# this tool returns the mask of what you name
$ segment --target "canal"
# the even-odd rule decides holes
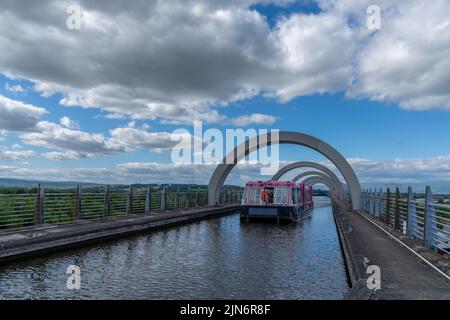
[[[317,197],[314,210],[296,224],[253,223],[241,222],[238,214],[153,232],[80,249],[75,249],[10,264],[0,267],[0,299],[341,299],[350,290],[337,232],[328,198]],[[81,270],[81,290],[69,290],[66,285],[67,277],[65,273],[68,265],[78,265]]]

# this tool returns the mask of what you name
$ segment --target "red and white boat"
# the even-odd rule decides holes
[[[265,182],[259,181],[249,181],[246,184],[242,201],[241,217],[248,220],[252,218],[265,218],[281,220],[296,221],[305,213],[313,207],[313,195],[311,186],[306,186],[302,183],[298,184],[290,181],[269,181]]]

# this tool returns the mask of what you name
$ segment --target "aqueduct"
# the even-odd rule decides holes
[[[309,161],[298,161],[300,162],[295,162],[288,165],[282,168],[272,177],[272,181],[278,180],[285,174],[295,169],[300,168],[313,168],[318,170],[326,174],[334,183],[337,187],[338,194],[338,198],[341,199],[344,197],[344,190],[341,183],[339,179],[333,171],[327,167],[318,163]]]
[[[337,168],[344,178],[348,186],[351,197],[352,207],[356,210],[360,208],[360,204],[361,188],[357,177],[351,166],[341,154],[327,143],[317,138],[300,132],[285,131],[281,131],[276,134],[263,134],[249,139],[239,145],[229,152],[227,156],[224,158],[223,163],[218,165],[214,171],[209,182],[208,189],[208,205],[213,206],[217,204],[221,190],[228,175],[238,162],[251,153],[262,148],[275,144],[290,144],[303,146],[314,150],[320,153],[332,162]]]
[[[326,185],[329,187],[330,191],[334,196],[339,197],[339,192],[343,192],[343,188],[339,181],[338,185],[333,181],[331,177],[324,173],[319,171],[307,171],[298,175],[294,178],[291,180],[294,182],[305,180],[301,178],[305,178],[311,176],[320,176],[325,179],[329,182],[329,185]]]
[[[307,185],[313,186],[314,184],[318,184],[320,183],[326,185],[330,190],[332,189],[332,185],[331,181],[325,178],[318,176],[315,176],[308,178],[303,181],[304,184]]]

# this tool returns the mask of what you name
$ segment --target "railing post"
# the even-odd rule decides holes
[[[364,189],[364,211],[367,212],[367,206],[368,208],[367,204],[368,198],[367,192],[367,189]]]
[[[43,223],[44,221],[44,189],[39,183],[38,186],[36,196],[35,218],[35,224],[38,225]]]
[[[199,193],[197,190],[195,197],[195,207],[198,208],[199,206]]]
[[[379,217],[379,196],[380,196],[377,189],[374,189],[374,215],[375,217]]]
[[[424,213],[425,211],[424,222],[424,233],[423,237],[424,241],[424,246],[428,248],[434,248],[434,236],[436,225],[436,220],[434,219],[435,215],[435,209],[433,205],[433,197],[431,189],[429,186],[427,186],[425,196],[425,206]]]
[[[370,196],[369,211],[371,216],[374,216],[375,212],[375,200],[376,190],[374,189],[370,189]]]
[[[408,195],[407,216],[407,226],[406,230],[408,236],[415,238],[416,236],[415,228],[416,228],[417,223],[416,206],[414,202],[413,204],[414,197],[413,190],[412,192],[412,187],[408,187]]]
[[[190,193],[191,192],[187,191],[185,193],[185,209],[189,209],[190,205]]]
[[[400,230],[400,192],[398,186],[396,189],[395,208],[395,214],[394,229],[399,230]]]
[[[145,209],[145,213],[148,214],[150,213],[151,209],[151,192],[150,187],[148,187],[146,192]]]
[[[387,188],[386,199],[386,212],[385,223],[388,225],[390,225],[391,221],[390,216],[390,206],[391,198],[390,200],[391,195],[390,190],[391,189]]]
[[[383,192],[382,188],[379,189],[379,193],[378,210],[378,218],[381,219],[383,212],[382,213],[383,202],[382,197],[383,199]]]
[[[107,185],[105,190],[104,203],[104,211],[103,216],[106,217],[110,216],[110,187],[111,186]]]
[[[76,188],[75,203],[75,214],[74,219],[77,220],[81,219],[81,214],[82,196],[82,192],[80,184],[79,186],[78,184]]]
[[[161,194],[161,210],[166,210],[166,188],[164,187]]]
[[[365,189],[362,189],[361,196],[361,200],[360,200],[363,212],[364,210],[365,212]]]
[[[132,202],[133,192],[133,188],[131,185],[128,190],[127,205],[127,215],[131,215],[133,212],[133,206]]]
[[[175,191],[174,196],[174,209],[178,209],[178,191]]]
[[[373,215],[375,218],[376,214],[376,209],[377,195],[377,191],[375,187],[373,190],[373,198],[372,209]]]
[[[368,192],[366,188],[364,191],[364,210],[365,212],[369,211],[367,210],[368,206],[367,204],[368,200]]]

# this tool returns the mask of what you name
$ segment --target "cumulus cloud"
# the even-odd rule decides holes
[[[47,97],[56,92],[63,93],[62,105],[89,108],[103,108],[113,117],[126,116],[135,119],[158,119],[166,123],[184,123],[191,119],[220,124],[224,119],[216,107],[263,94],[287,101],[297,96],[342,91],[350,97],[366,97],[376,100],[396,102],[408,109],[448,108],[450,48],[448,15],[450,4],[447,0],[426,1],[380,0],[377,4],[382,8],[382,30],[370,32],[365,26],[366,10],[372,1],[326,0],[317,1],[322,12],[317,14],[295,13],[278,19],[273,29],[269,26],[264,16],[248,6],[259,1],[200,1],[180,0],[135,2],[131,4],[117,0],[106,3],[79,0],[83,14],[82,30],[68,30],[65,25],[67,1],[48,0],[39,2],[3,0],[0,16],[0,48],[4,49],[0,58],[0,72],[28,79],[36,83],[35,90]],[[287,4],[291,1],[274,1],[279,5]]]
[[[77,130],[69,129],[54,123],[46,121],[41,121],[36,126],[36,130],[33,132],[29,132],[20,134],[20,137],[24,143],[35,146],[61,150],[70,151],[77,153],[79,157],[86,157],[112,154],[118,152],[124,151],[124,149],[116,145],[108,143],[103,134],[93,134]]]
[[[215,168],[215,165],[200,165],[146,162],[130,162],[128,163],[121,163],[112,168],[33,168],[9,166],[0,166],[0,174],[6,174],[10,177],[21,178],[28,178],[52,180],[73,180],[85,182],[112,183],[188,183],[207,184]],[[427,159],[368,160],[364,159],[347,159],[355,170],[359,179],[362,184],[368,183],[381,186],[387,183],[396,184],[411,184],[425,182],[430,182],[432,186],[434,181],[448,181],[450,187],[450,155]],[[248,164],[239,164],[234,168],[225,184],[244,185],[247,180],[268,180],[267,176],[260,176],[260,165],[246,163]],[[282,178],[291,179],[300,172],[311,170],[307,168],[292,171]],[[340,176],[335,167],[327,161],[322,161],[321,163],[327,166]],[[281,166],[287,165],[289,161],[282,161]]]
[[[59,151],[53,151],[51,152],[45,152],[41,154],[45,159],[54,161],[63,160],[77,160],[84,155],[79,153],[80,152],[68,151],[61,152]]]
[[[69,117],[65,116],[61,118],[60,119],[60,124],[65,127],[71,129],[79,129],[79,124],[76,122],[70,119]]]
[[[19,84],[15,85],[11,85],[8,83],[6,83],[5,86],[5,90],[16,93],[20,93],[25,92],[25,89]]]
[[[16,131],[18,132],[34,130],[41,117],[47,112],[45,109],[41,108],[15,100],[10,99],[1,95],[0,96],[0,130],[12,131]]]
[[[139,149],[144,149],[155,152],[166,152],[170,150],[181,142],[188,142],[192,143],[194,138],[188,133],[184,134],[175,134],[167,132],[149,132],[149,124],[144,124],[139,128],[135,128],[135,121],[129,122],[128,127],[111,129],[107,136],[101,133],[91,133],[80,130],[78,123],[66,116],[60,118],[59,124],[48,121],[43,121],[39,118],[47,112],[45,109],[26,104],[22,102],[4,97],[0,95],[0,112],[2,116],[0,120],[0,138],[4,139],[8,131],[17,133],[24,144],[50,149],[54,150],[42,153],[43,157],[49,160],[75,160],[81,158],[110,155],[122,152],[127,152]],[[8,150],[2,147],[0,159],[7,160],[16,160],[20,158],[31,157],[35,155],[34,151]]]
[[[394,181],[403,183],[412,182],[417,182],[443,180],[450,181],[450,156],[443,156],[439,157],[424,159],[396,159],[387,161],[360,159],[349,159],[350,163],[360,178],[364,182],[383,182],[385,183]]]
[[[23,150],[21,146],[16,145],[11,148],[3,147],[5,146],[0,146],[0,160],[14,161],[35,157],[36,155],[35,151],[30,150]]]
[[[134,126],[128,126],[130,127],[117,128],[110,131],[110,138],[108,141],[109,144],[121,147],[127,150],[145,149],[160,153],[170,151],[173,147],[181,142],[188,141],[192,144],[193,137],[188,133],[184,134],[178,134],[166,132],[150,132],[142,128],[134,128]]]
[[[243,127],[248,126],[252,124],[262,124],[271,125],[275,123],[277,119],[274,116],[257,113],[256,113],[249,115],[245,115],[234,118],[230,120],[230,123],[236,126],[241,126]]]

